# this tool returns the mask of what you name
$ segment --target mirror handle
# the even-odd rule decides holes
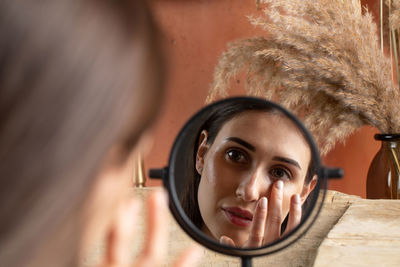
[[[156,179],[163,179],[168,170],[168,169],[166,166],[165,168],[149,169],[148,174],[149,178]]]
[[[322,169],[324,176],[328,178],[329,179],[341,179],[343,177],[344,173],[343,169],[339,168],[337,168],[323,167]]]

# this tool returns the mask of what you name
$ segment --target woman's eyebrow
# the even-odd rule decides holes
[[[256,148],[252,145],[240,138],[236,137],[229,137],[224,140],[227,140],[235,142],[245,147],[254,152],[256,151]],[[274,159],[272,160],[281,161],[290,164],[300,169],[301,171],[301,168],[298,162],[292,159],[284,157],[276,156],[272,158]]]
[[[289,164],[293,165],[301,170],[301,168],[298,162],[292,159],[283,157],[276,156],[272,158],[274,159],[273,160],[281,161]]]
[[[251,151],[255,152],[256,150],[256,148],[252,145],[240,138],[236,137],[229,137],[225,139],[231,141],[232,141],[237,143],[247,148]]]

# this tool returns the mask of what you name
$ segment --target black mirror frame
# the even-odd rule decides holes
[[[196,120],[215,106],[230,101],[236,101],[251,100],[268,105],[280,111],[296,124],[304,134],[306,141],[310,144],[311,154],[315,163],[316,173],[318,177],[314,192],[320,192],[312,194],[311,207],[304,216],[301,223],[290,233],[275,242],[259,248],[237,248],[220,244],[208,237],[190,221],[180,204],[175,184],[175,179],[169,179],[175,177],[174,168],[166,167],[163,169],[151,169],[148,175],[153,178],[162,178],[164,187],[167,189],[169,196],[169,207],[175,219],[184,231],[193,239],[204,246],[217,252],[232,256],[240,257],[243,259],[271,254],[279,251],[287,247],[295,242],[307,232],[315,221],[322,208],[326,193],[327,183],[327,178],[341,177],[343,173],[341,169],[332,169],[322,166],[320,156],[316,145],[310,133],[296,116],[277,104],[263,99],[250,97],[234,97],[215,102],[205,107],[191,117],[181,130],[176,138],[171,151],[168,166],[175,166],[176,155],[180,140],[182,140],[184,135],[189,131],[188,129]]]

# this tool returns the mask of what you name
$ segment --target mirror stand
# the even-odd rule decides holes
[[[242,257],[241,258],[241,266],[244,267],[252,267],[252,257],[248,257],[244,256]]]

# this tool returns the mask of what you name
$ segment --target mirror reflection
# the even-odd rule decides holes
[[[308,211],[307,199],[313,191],[317,182],[315,166],[310,147],[303,131],[291,118],[276,108],[263,102],[245,101],[229,101],[215,106],[194,125],[181,143],[178,149],[179,158],[174,177],[181,206],[188,217],[206,236],[222,244],[242,248],[251,248],[263,246],[278,240],[293,230],[301,222],[302,214]]]

